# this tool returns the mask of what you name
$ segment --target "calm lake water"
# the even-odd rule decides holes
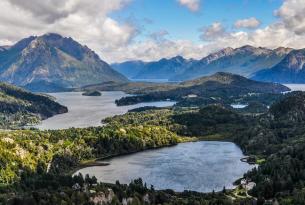
[[[293,91],[305,91],[305,84],[283,84],[292,90]]]
[[[141,177],[148,185],[153,184],[156,189],[165,189],[169,188],[177,191],[190,190],[204,192],[218,191],[222,190],[224,186],[227,188],[233,188],[233,182],[244,175],[243,174],[255,166],[239,161],[243,156],[242,151],[234,143],[226,142],[200,141],[180,144],[172,147],[146,151],[129,155],[118,157],[102,161],[111,163],[107,166],[101,166],[89,167],[79,170],[76,174],[80,172],[84,175],[96,176],[99,181],[114,183],[117,179],[122,183],[128,183],[133,179]]]
[[[60,93],[47,93],[50,95],[55,97],[59,103],[68,107],[68,113],[57,115],[42,121],[42,123],[36,126],[37,128],[42,129],[64,129],[74,127],[82,128],[86,127],[95,126],[101,126],[101,120],[107,117],[124,114],[129,110],[135,108],[147,106],[151,106],[162,107],[171,106],[175,104],[175,102],[169,101],[160,102],[144,103],[140,103],[135,105],[127,106],[116,107],[115,100],[128,95],[123,92],[102,92],[102,96],[82,96],[82,92],[64,92]]]

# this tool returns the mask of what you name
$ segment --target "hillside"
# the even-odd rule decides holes
[[[29,88],[32,88],[31,84],[35,84],[35,88],[41,83],[44,87],[49,84],[54,86],[66,88],[73,87],[78,87],[91,84],[109,81],[128,81],[125,77],[112,69],[108,64],[100,59],[99,56],[87,47],[79,44],[71,38],[66,38],[59,35],[50,33],[39,37],[34,36],[21,40],[14,45],[0,53],[0,80],[20,86],[25,86]]]
[[[52,100],[50,97],[37,94],[34,94],[20,88],[4,83],[0,83],[0,128],[17,128],[24,125],[28,124],[37,123],[40,119],[45,119],[54,115],[64,113],[68,111],[67,108]]]
[[[291,52],[279,63],[273,67],[269,69],[265,69],[257,72],[253,77],[253,79],[263,81],[277,82],[284,83],[305,83],[305,49],[300,49],[302,50],[295,50]]]
[[[276,95],[282,92],[291,90],[290,89],[282,85],[274,83],[267,83],[251,80],[241,76],[228,73],[221,72],[210,76],[197,79],[176,84],[169,86],[167,90],[151,92],[143,95],[126,97],[117,101],[117,105],[135,104],[135,103],[169,99],[179,101],[194,100],[201,101],[212,100],[217,102],[230,101],[234,99],[243,98],[249,98],[254,97],[261,98],[256,94],[267,94]]]

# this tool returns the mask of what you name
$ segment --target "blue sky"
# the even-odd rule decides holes
[[[178,4],[176,0],[134,0],[122,10],[112,13],[111,16],[118,21],[122,22],[126,21],[130,21],[138,26],[141,31],[137,38],[144,41],[151,33],[163,30],[165,30],[169,33],[168,38],[173,40],[182,39],[188,39],[197,42],[202,40],[199,38],[200,28],[206,27],[210,25],[214,22],[221,22],[228,31],[236,31],[233,25],[238,20],[253,17],[261,21],[260,27],[262,28],[272,23],[278,19],[274,14],[274,11],[280,7],[283,2],[282,0],[209,0],[201,1],[199,11],[193,12],[185,7]],[[243,31],[248,29],[239,29]]]

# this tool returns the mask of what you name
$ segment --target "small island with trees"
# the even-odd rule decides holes
[[[83,93],[81,94],[84,96],[100,96],[103,94],[101,92],[96,90],[91,90],[93,91],[86,91]]]

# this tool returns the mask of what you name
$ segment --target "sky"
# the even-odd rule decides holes
[[[70,37],[94,50],[102,59],[110,63],[131,60],[153,61],[162,58],[168,58],[180,55],[186,58],[200,59],[212,52],[228,47],[236,48],[245,45],[250,45],[258,47],[276,48],[281,46],[299,49],[305,47],[305,0],[84,0],[0,0],[0,45],[11,45],[23,38],[33,35],[42,35],[49,32],[58,33],[66,37]]]

